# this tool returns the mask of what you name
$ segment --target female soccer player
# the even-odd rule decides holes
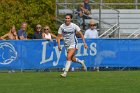
[[[80,27],[70,21],[72,20],[72,15],[70,14],[66,14],[65,17],[65,23],[60,26],[58,32],[58,36],[57,40],[58,44],[58,49],[61,50],[60,41],[60,40],[63,36],[64,41],[64,45],[66,49],[67,53],[67,60],[65,66],[64,73],[63,73],[59,76],[66,77],[67,75],[67,73],[70,67],[71,63],[72,62],[76,62],[81,64],[83,69],[83,70],[87,71],[86,65],[85,65],[83,60],[79,60],[78,58],[75,58],[75,53],[78,47],[77,45],[78,41],[77,42],[76,34],[79,34],[81,37],[84,44],[84,48],[87,49],[88,47],[86,43],[83,35],[81,31]]]

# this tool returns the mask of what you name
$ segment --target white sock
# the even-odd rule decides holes
[[[71,63],[71,61],[67,61],[65,65],[64,75],[65,73],[66,75],[69,70]]]
[[[83,61],[77,58],[76,57],[76,62],[82,64]]]

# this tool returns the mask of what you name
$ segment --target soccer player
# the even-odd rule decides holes
[[[60,40],[63,36],[64,41],[64,45],[66,49],[67,53],[67,60],[65,66],[64,73],[63,73],[59,76],[66,77],[67,75],[67,73],[70,67],[71,63],[72,62],[76,62],[82,65],[83,70],[87,71],[86,64],[85,66],[84,60],[81,60],[77,58],[75,58],[75,53],[78,47],[77,45],[78,41],[77,42],[76,34],[79,34],[81,37],[84,44],[84,48],[87,49],[88,47],[86,43],[83,35],[81,31],[80,27],[70,21],[72,20],[72,15],[70,14],[66,14],[65,17],[65,23],[64,23],[59,27],[58,34],[57,42],[58,44],[58,48],[61,52]]]

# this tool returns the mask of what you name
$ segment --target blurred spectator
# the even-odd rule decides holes
[[[55,38],[56,38],[56,35],[52,34],[50,29],[49,26],[45,26],[43,30],[42,37],[44,39],[46,39],[52,41],[52,37]]]
[[[80,3],[77,9],[78,16],[77,17],[78,25],[81,26],[83,25],[83,19],[84,11],[81,9],[84,9],[84,3]]]
[[[98,38],[98,31],[97,31],[95,26],[96,26],[93,19],[91,20],[90,21],[89,26],[90,28],[86,30],[85,34],[84,35],[85,38]]]
[[[87,29],[84,35],[85,38],[91,38],[89,39],[94,38],[99,38],[98,33],[97,29],[96,31],[96,26],[94,21],[95,20],[91,19],[89,25],[89,29]],[[99,72],[99,67],[98,66],[96,67],[93,68]]]
[[[80,4],[79,5],[77,9],[78,16],[77,17],[78,24],[80,27],[83,26],[83,30],[85,30],[85,19],[91,18],[89,16],[91,13],[91,9],[89,4],[89,0],[84,0],[84,2]]]
[[[18,40],[17,32],[16,31],[16,27],[14,26],[12,26],[9,32],[2,36],[1,39],[4,40],[8,39],[13,40]]]
[[[42,27],[39,23],[38,25],[36,25],[34,34],[33,35],[32,39],[42,39]]]
[[[84,8],[86,9],[85,12],[86,16],[87,15],[91,14],[91,8],[89,4],[89,0],[84,0]]]
[[[22,29],[18,30],[18,38],[21,40],[26,40],[27,38],[26,30],[27,28],[27,24],[28,23],[24,22],[21,24],[21,28]]]

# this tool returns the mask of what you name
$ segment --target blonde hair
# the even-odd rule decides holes
[[[15,25],[13,25],[10,29],[9,33],[12,33],[12,29],[15,28],[16,29]]]
[[[44,29],[46,29],[47,28],[49,33],[50,31],[51,33],[51,30],[49,26],[47,25],[44,27],[43,32],[46,31]]]

